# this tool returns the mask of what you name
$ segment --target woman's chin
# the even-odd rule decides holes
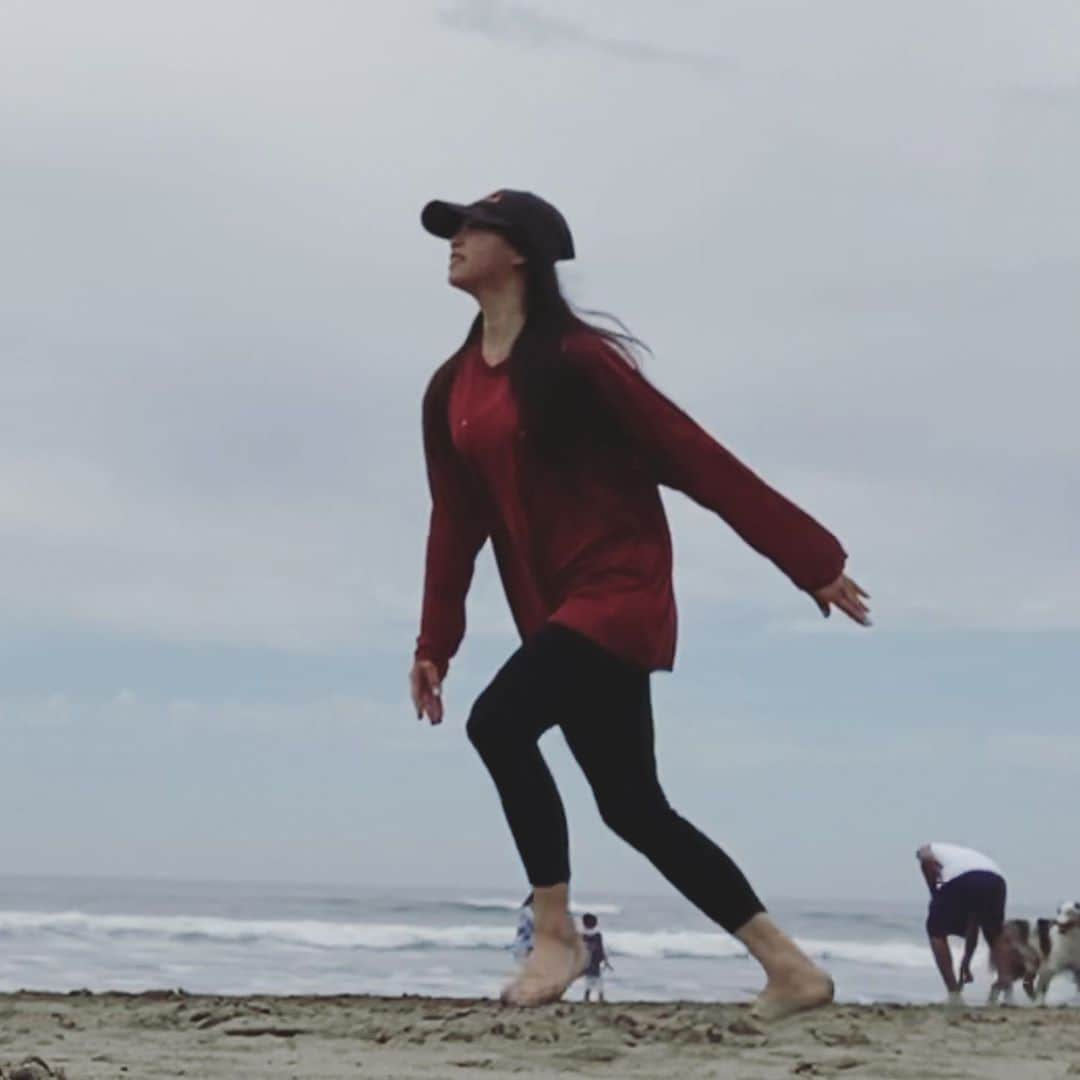
[[[467,292],[472,292],[470,279],[455,268],[451,268],[447,276],[447,281],[449,285]]]

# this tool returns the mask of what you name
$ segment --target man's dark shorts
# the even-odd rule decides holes
[[[1003,929],[1006,897],[1006,881],[999,875],[990,871],[976,870],[962,874],[941,887],[931,899],[926,926],[927,934],[934,939],[952,935],[961,936],[966,934],[970,920],[974,919],[989,944],[993,942]]]

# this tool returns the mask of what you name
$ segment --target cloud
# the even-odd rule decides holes
[[[1075,773],[1076,762],[1080,759],[1080,736],[1060,732],[1052,733],[1041,733],[1037,731],[1020,732],[999,734],[990,745],[990,752],[996,765],[1029,775],[1066,774],[1071,778]],[[1025,718],[1023,727],[1032,722],[1038,723],[1039,717]]]
[[[578,300],[620,313],[656,349],[648,374],[745,460],[840,535],[886,626],[1070,628],[1080,619],[1080,574],[1069,542],[1080,530],[1075,364],[1079,234],[1072,208],[1080,164],[1062,109],[1007,105],[1002,86],[1071,87],[1071,57],[1031,50],[1041,31],[1001,8],[1009,27],[955,57],[967,23],[945,11],[914,72],[908,45],[926,33],[910,7],[871,17],[859,4],[838,4],[827,16],[794,3],[716,13],[712,5],[688,5],[677,25],[648,5],[447,3],[436,20],[427,8],[326,6],[323,19],[296,19],[287,5],[266,6],[257,43],[242,47],[243,9],[224,14],[231,32],[206,41],[202,20],[177,7],[163,28],[139,4],[114,2],[106,18],[71,5],[63,36],[30,4],[12,22],[20,54],[3,75],[23,107],[5,121],[14,197],[5,204],[5,399],[0,405],[0,555],[20,572],[0,578],[0,597],[15,624],[304,651],[407,648],[415,632],[427,506],[419,449],[418,404],[426,377],[458,339],[470,313],[466,300],[442,287],[441,255],[415,223],[428,193],[482,191],[518,176],[566,204],[583,253],[567,277]],[[671,495],[679,594],[687,614],[713,625],[751,617],[783,628],[802,625],[806,600],[713,518]],[[470,607],[470,634],[508,647],[515,639],[487,553]],[[703,94],[660,65],[727,69],[707,47],[722,40],[738,94]],[[654,63],[648,78],[594,60],[597,53]],[[562,50],[558,80],[534,94],[553,48]],[[674,33],[702,51],[673,48]]]
[[[616,59],[648,64],[672,65],[706,75],[729,74],[734,66],[729,58],[717,53],[674,48],[638,39],[614,37],[592,31],[581,22],[542,12],[530,5],[509,0],[458,0],[439,11],[440,21],[454,30],[481,35],[495,40],[536,49],[566,47],[590,50]]]

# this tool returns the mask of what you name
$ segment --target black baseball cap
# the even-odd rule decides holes
[[[459,204],[438,200],[427,203],[421,214],[422,225],[428,232],[445,239],[453,237],[464,224],[469,223],[505,231],[508,239],[526,255],[534,255],[553,261],[572,259],[575,254],[572,236],[565,218],[552,204],[530,192],[502,189],[470,204]]]

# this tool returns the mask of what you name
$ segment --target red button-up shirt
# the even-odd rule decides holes
[[[444,674],[465,633],[465,602],[477,553],[490,537],[511,611],[523,640],[552,620],[580,632],[613,653],[648,670],[670,669],[674,662],[677,617],[672,582],[672,545],[658,484],[677,489],[722,517],[745,541],[776,564],[801,589],[811,591],[834,581],[843,570],[846,555],[834,535],[756,476],[662,394],[601,337],[578,331],[564,339],[564,350],[631,438],[631,451],[618,455],[595,454],[575,463],[575,483],[569,485],[556,471],[538,466],[511,390],[507,363],[489,366],[474,342],[458,358],[448,401],[452,451],[437,454],[427,444],[427,463],[433,503],[427,549],[424,597],[416,657],[433,661]]]

